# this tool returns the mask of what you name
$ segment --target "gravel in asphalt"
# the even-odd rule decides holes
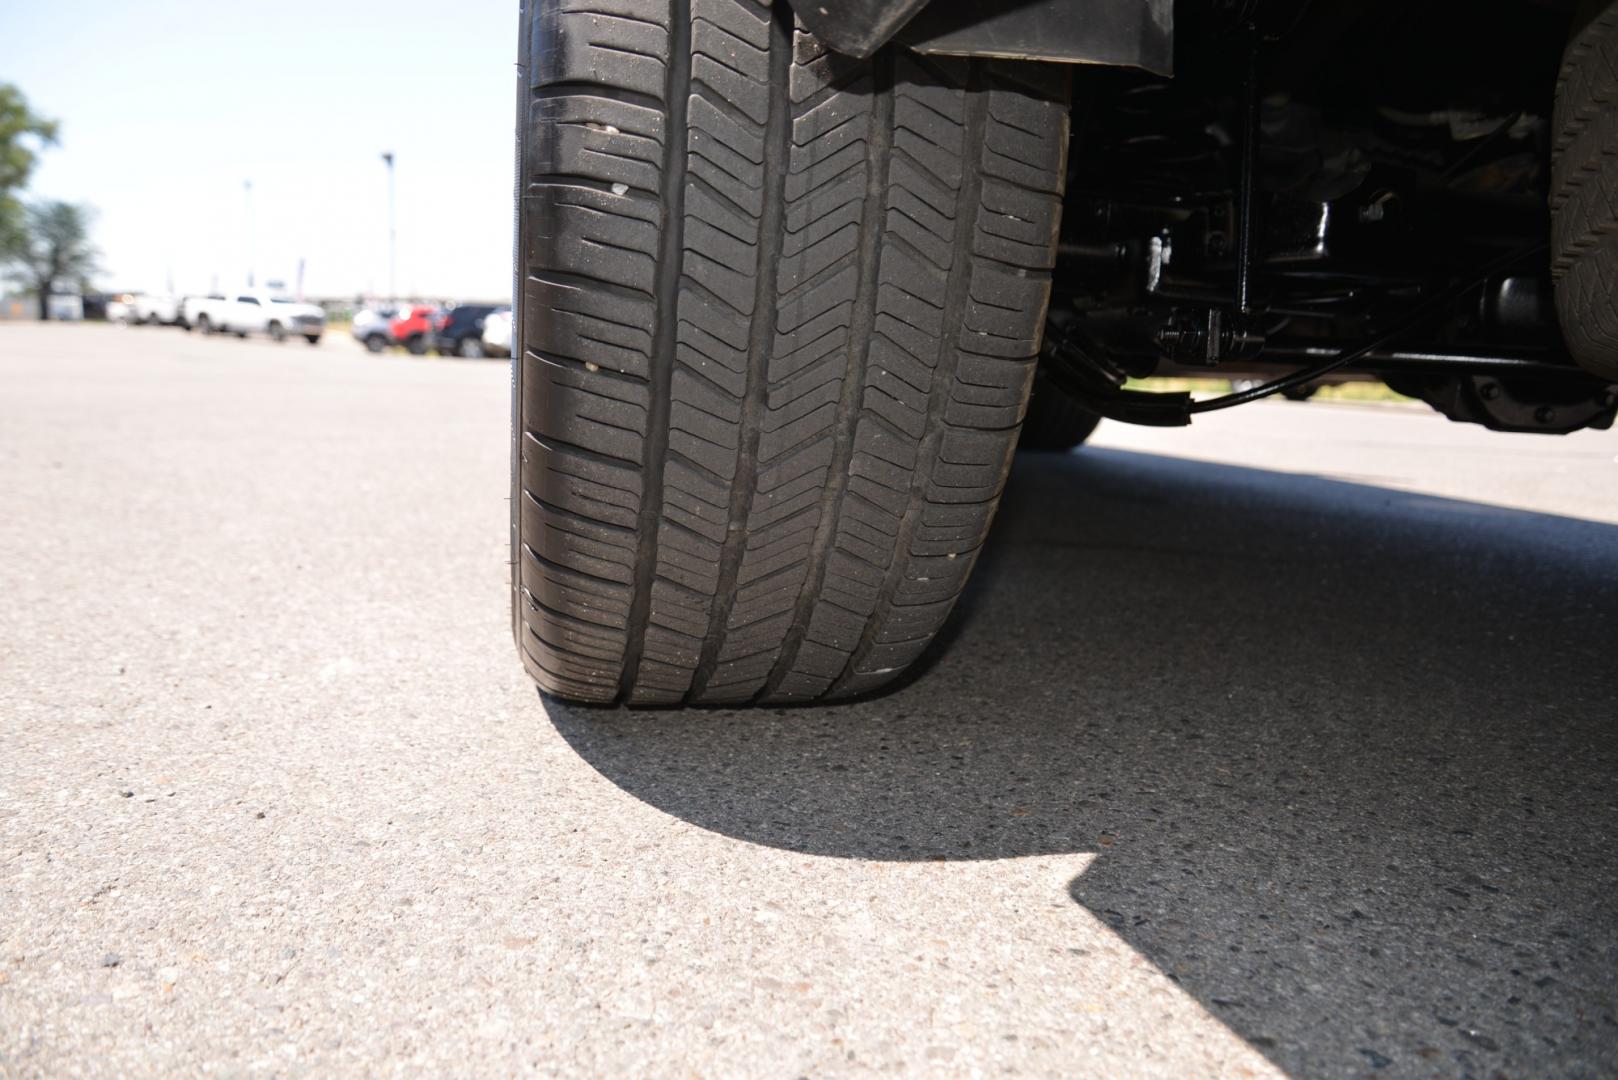
[[[0,1073],[22,1076],[223,1072],[786,1076],[875,1072],[1121,1076],[1614,1075],[1618,1049],[1618,436],[1505,437],[1408,409],[1264,403],[1171,433],[1108,426],[1079,454],[1020,458],[986,559],[926,669],[894,693],[835,709],[597,712],[543,700],[524,679],[510,639],[506,565],[507,373],[502,363],[372,356],[335,337],[316,348],[113,327],[4,325],[0,342]]]

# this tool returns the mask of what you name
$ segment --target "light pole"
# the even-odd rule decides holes
[[[392,150],[380,154],[387,168],[388,188],[389,273],[389,306],[395,305],[397,300],[396,287],[396,246],[394,156]]]
[[[253,267],[255,251],[255,233],[253,213],[252,190],[252,180],[244,180],[245,206],[247,225],[247,286],[250,290],[254,285],[254,272]]]

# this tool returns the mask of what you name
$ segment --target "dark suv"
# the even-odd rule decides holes
[[[485,321],[488,315],[496,309],[496,304],[462,304],[450,308],[436,318],[433,333],[433,346],[440,355],[455,355],[471,358],[479,358],[485,355],[482,338]]]

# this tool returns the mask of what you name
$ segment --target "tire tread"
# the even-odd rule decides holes
[[[578,701],[652,705],[799,701],[862,694],[891,680],[924,649],[953,606],[986,535],[1022,421],[1044,318],[1066,162],[1066,74],[1032,65],[881,54],[871,63],[831,54],[780,10],[749,0],[534,0],[521,190],[522,319],[517,368],[514,620],[527,667],[545,691]]]

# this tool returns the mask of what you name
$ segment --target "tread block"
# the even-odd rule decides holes
[[[603,183],[623,183],[650,194],[658,191],[664,129],[664,114],[650,107],[582,93],[534,99],[529,106],[529,128],[525,166],[530,179],[551,176],[571,176]]]
[[[558,257],[540,261],[530,249],[529,264],[545,263],[547,268],[627,286],[650,295],[654,286],[658,231],[656,210],[638,198],[580,187],[540,186],[522,199],[532,229],[557,247]]]
[[[1020,419],[1031,388],[1036,366],[1035,360],[1007,360],[964,354],[958,360],[956,381],[945,414],[945,421],[953,426],[998,429],[1014,427]]]
[[[644,379],[650,375],[649,358],[653,346],[649,329],[654,311],[652,297],[589,287],[588,283],[556,281],[530,276],[525,287],[523,321],[530,349],[545,354],[581,360],[586,358],[601,367]]]
[[[1042,195],[997,179],[987,179],[984,184],[973,249],[975,253],[1012,265],[1049,270],[1054,266],[1057,234],[1060,225],[1061,201],[1055,194]]]
[[[647,419],[647,386],[545,360],[530,354],[524,358],[524,412],[531,429],[542,441],[552,441],[625,464],[642,465]]]
[[[537,89],[556,84],[584,82],[601,84],[660,98],[664,90],[669,44],[669,6],[656,0],[566,0],[562,3],[539,5],[531,29],[531,65],[528,86]]]
[[[522,508],[521,525],[525,544],[551,562],[596,577],[628,585],[633,583],[634,538],[632,534],[599,525],[525,498]]]

